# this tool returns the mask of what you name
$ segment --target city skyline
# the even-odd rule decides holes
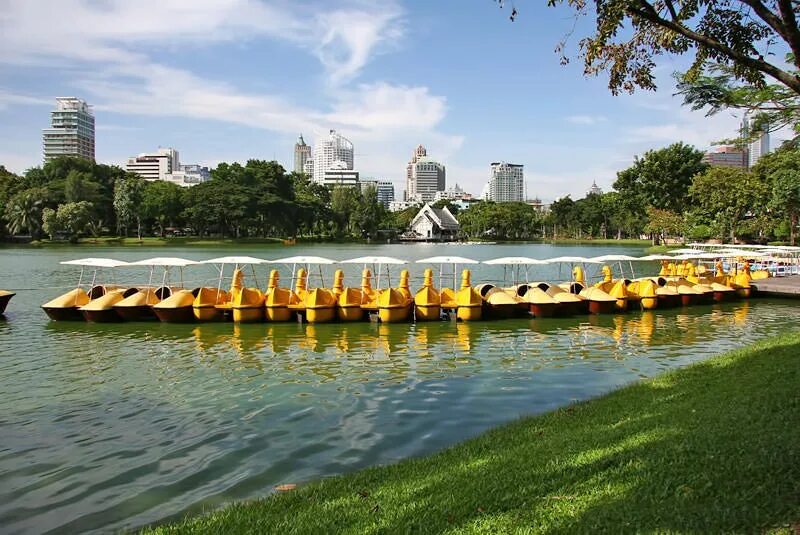
[[[40,9],[36,1],[9,4],[0,34],[0,147],[0,163],[17,172],[41,163],[41,133],[56,95],[75,94],[93,104],[97,123],[97,161],[121,165],[140,147],[175,146],[190,160],[212,167],[221,161],[276,160],[292,170],[292,148],[300,131],[311,140],[333,128],[346,133],[356,146],[357,169],[364,175],[390,179],[401,192],[409,148],[423,142],[447,167],[449,178],[476,194],[486,180],[486,164],[499,158],[525,163],[528,195],[550,199],[568,194],[579,198],[594,181],[608,191],[617,172],[632,164],[634,155],[681,140],[703,148],[734,133],[740,119],[724,114],[711,118],[683,107],[673,95],[671,72],[686,66],[679,60],[663,62],[658,71],[659,92],[611,96],[604,77],[584,78],[577,62],[562,68],[552,48],[570,28],[560,11],[530,4],[515,24],[491,1],[462,10],[454,0],[422,5],[384,0],[369,3],[346,1],[332,9],[316,1],[288,4],[243,0],[223,4],[194,6],[190,20],[178,4],[108,2],[104,5],[65,1],[62,10]],[[504,72],[503,91],[496,91],[494,78],[480,73]],[[72,24],[59,24],[60,12],[69,10]],[[135,25],[109,24],[119,21],[137,21]],[[161,17],[143,16],[154,9]],[[480,45],[469,36],[481,34]]]

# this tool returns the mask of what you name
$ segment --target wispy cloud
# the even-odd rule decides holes
[[[566,121],[573,124],[580,125],[593,125],[607,121],[607,117],[600,115],[572,115],[566,117]]]

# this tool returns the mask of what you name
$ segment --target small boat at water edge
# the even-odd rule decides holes
[[[441,319],[441,298],[440,294],[433,285],[433,273],[432,269],[428,268],[424,270],[423,281],[423,287],[414,295],[414,316],[417,321],[432,321]]]
[[[134,293],[126,297],[113,305],[114,309],[123,321],[134,321],[153,320],[157,319],[151,307],[171,295],[172,291],[169,287],[161,287],[159,288],[145,288]]]
[[[106,258],[84,258],[80,259],[60,262],[63,265],[69,265],[80,266],[81,270],[76,287],[42,305],[42,308],[51,320],[58,321],[77,321],[86,319],[80,309],[94,300],[103,296],[108,292],[118,288],[114,285],[97,284],[98,273],[104,269],[111,269],[127,265],[128,263]],[[89,286],[89,291],[84,290],[82,284],[86,268],[93,268],[92,280]],[[93,316],[99,317],[103,314],[91,312]]]
[[[159,320],[166,323],[187,323],[195,321],[194,308],[194,301],[199,289],[193,291],[182,289],[173,292],[170,296],[164,299],[152,306],[152,310]]]
[[[10,300],[16,295],[15,293],[3,290],[0,290],[0,315],[3,315]]]
[[[137,288],[116,288],[108,291],[101,296],[91,301],[78,309],[81,313],[86,321],[99,323],[120,322],[123,318],[116,312],[115,305],[124,299],[135,294],[139,291]]]

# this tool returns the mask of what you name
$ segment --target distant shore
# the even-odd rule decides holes
[[[144,237],[140,239],[135,237],[114,237],[82,238],[77,242],[43,240],[27,242],[16,242],[10,241],[0,242],[0,246],[11,247],[17,246],[26,247],[57,247],[61,248],[103,246],[137,247],[148,246],[202,246],[206,247],[240,245],[293,245],[283,238],[229,238],[195,237]],[[488,244],[495,243],[520,243],[563,245],[608,245],[649,247],[652,241],[635,239],[547,239],[545,240],[499,240],[495,241],[479,240],[469,240],[473,243],[483,241]],[[338,239],[323,237],[302,237],[295,240],[292,244],[333,244],[337,243],[384,244],[386,240],[371,240],[347,238]],[[393,241],[390,243],[403,243]]]

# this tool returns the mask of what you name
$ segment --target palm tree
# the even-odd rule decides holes
[[[42,224],[42,213],[44,205],[43,193],[34,189],[30,189],[18,193],[11,197],[7,204],[5,216],[8,222],[8,228],[11,234],[19,234],[26,231],[31,237],[35,237],[39,234]]]

